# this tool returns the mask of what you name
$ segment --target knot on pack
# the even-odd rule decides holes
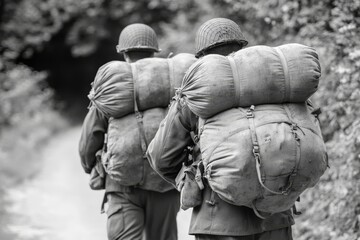
[[[183,96],[182,91],[182,89],[180,88],[175,88],[175,98],[178,99],[182,97]]]
[[[95,93],[94,89],[91,89],[91,90],[88,95],[89,100],[92,101],[95,99]]]

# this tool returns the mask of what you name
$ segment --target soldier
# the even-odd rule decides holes
[[[122,186],[106,174],[106,181],[104,201],[107,203],[107,232],[109,240],[122,239],[142,239],[143,231],[146,239],[161,239],[166,240],[177,239],[177,231],[176,216],[179,209],[179,194],[171,185],[163,180],[162,186],[154,186],[158,191],[143,190],[141,185],[137,186]],[[125,61],[131,63],[144,58],[153,57],[155,52],[159,52],[158,44],[156,35],[153,29],[146,25],[142,24],[132,24],[123,29],[119,38],[119,43],[116,47],[117,52],[124,55]],[[102,149],[104,142],[104,137],[108,127],[108,120],[96,107],[92,106],[89,111],[84,121],[82,131],[79,147],[82,165],[86,173],[90,173],[96,162],[96,154],[98,150]],[[143,174],[155,174],[151,168],[145,168],[150,170]],[[149,164],[145,159],[143,164]]]
[[[200,205],[194,207],[191,220],[189,233],[195,235],[196,239],[205,239],[272,240],[287,240],[292,239],[291,225],[293,225],[294,221],[290,210],[280,213],[274,214],[266,219],[262,219],[257,216],[251,208],[240,206],[232,205],[222,200],[209,186],[205,178],[203,178],[205,187],[202,192],[202,199]],[[181,100],[173,101],[166,118],[162,123],[155,137],[148,147],[148,157],[153,168],[161,175],[170,182],[175,185],[175,179],[183,164],[188,158],[187,154],[185,150],[188,146],[193,146],[197,138],[192,137],[192,133],[197,132],[197,125],[198,119]],[[210,54],[219,54],[225,56],[241,49],[248,43],[244,37],[240,27],[234,22],[228,19],[220,18],[215,18],[204,23],[197,32],[196,39],[196,57],[201,57]],[[194,155],[200,155],[199,151]]]

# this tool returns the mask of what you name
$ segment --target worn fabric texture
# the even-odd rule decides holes
[[[260,218],[255,215],[253,209],[243,206],[237,206],[223,201],[207,184],[204,191],[203,189],[203,200],[201,205],[194,208],[191,219],[189,233],[192,234],[206,234],[232,236],[247,236],[257,234],[266,231],[270,231],[290,226],[294,224],[294,220],[292,216],[291,210],[289,210],[271,215],[265,219]]]
[[[137,104],[140,111],[158,107],[167,107],[171,99],[175,93],[175,88],[180,87],[185,72],[196,59],[192,54],[182,53],[168,59],[158,58],[145,58],[133,63],[129,63],[120,61],[112,61],[105,64],[99,68],[94,80],[92,84],[92,88],[88,96],[92,102],[105,116],[110,117],[119,118],[134,112],[134,92],[135,90]]]
[[[108,206],[106,212],[108,217],[107,224],[108,240],[124,240],[128,239],[141,240],[145,235],[145,239],[168,240],[177,240],[177,229],[176,216],[179,210],[179,193],[175,190],[171,190],[164,193],[161,193],[134,188],[131,188],[131,190],[127,192],[107,193],[107,202]],[[167,202],[163,200],[167,198]]]
[[[83,122],[81,134],[79,142],[79,153],[82,167],[86,173],[90,173],[95,165],[96,165],[97,157],[96,155],[99,150],[103,149],[105,133],[107,132],[108,124],[108,118],[103,115],[95,106],[91,106]]]
[[[225,111],[206,120],[198,126],[201,130],[200,141],[200,147],[205,168],[205,175],[212,189],[219,194],[222,199],[236,205],[252,207],[253,203],[255,208],[261,211],[270,213],[279,212],[289,209],[304,190],[314,186],[327,168],[327,153],[317,118],[311,113],[306,103],[300,104],[273,104],[256,106],[253,114],[254,130],[251,130],[252,121],[247,118],[247,108],[235,108]],[[254,147],[252,136],[252,131],[256,134],[261,162],[261,172],[257,174],[256,161],[253,152]],[[273,191],[280,192],[288,190],[287,194],[273,194],[260,185],[259,178],[260,174],[264,185]]]
[[[106,177],[106,173],[101,160],[102,150],[99,150],[96,154],[96,159],[97,157],[96,163],[92,170],[91,171],[90,176],[89,185],[92,190],[101,190],[105,189],[106,181],[105,183]]]
[[[200,234],[195,236],[195,240],[292,240],[292,231],[291,227],[288,227],[279,229],[276,230],[268,231],[257,234],[246,236],[226,236],[212,235]]]
[[[143,189],[157,191],[159,192],[168,190],[173,188],[170,184],[163,180],[150,166],[144,154],[146,150],[145,140],[147,144],[152,140],[161,122],[166,116],[167,109],[159,108],[154,108],[142,112],[142,123],[139,124],[135,114],[130,114],[118,119],[110,118],[108,130],[107,149],[107,153],[102,160],[110,177],[115,180],[121,185],[126,186],[133,186],[137,185]],[[144,130],[144,135],[140,132]]]
[[[286,44],[275,48],[266,46],[254,46],[240,50],[229,56],[223,56],[215,54],[208,55],[202,58],[191,66],[185,77],[181,89],[181,93],[192,112],[203,118],[208,118],[222,111],[235,107],[246,107],[252,105],[275,103],[304,102],[317,90],[321,73],[320,65],[317,52],[313,48],[298,44]]]
[[[228,203],[223,200],[215,193],[207,186],[202,193],[202,201],[200,206],[193,208],[192,217],[190,227],[190,234],[206,234],[232,236],[239,236],[250,235],[291,226],[294,222],[291,211],[287,211],[273,215],[268,219],[264,220],[257,217],[251,208],[238,206]],[[175,179],[183,164],[187,159],[187,153],[183,150],[190,146],[194,145],[190,132],[196,130],[196,124],[198,119],[189,109],[181,98],[173,102],[166,117],[162,122],[157,133],[148,148],[148,157],[151,165],[159,174],[170,182],[175,185]],[[211,192],[213,192],[213,197],[211,197]]]
[[[95,107],[91,107],[88,113],[85,118],[82,129],[79,145],[79,152],[81,160],[82,165],[86,173],[90,173],[96,164],[96,153],[103,148],[105,140],[105,134],[108,130],[109,120]],[[144,167],[142,168],[143,172],[136,174],[142,176],[143,179],[142,184],[146,188],[157,190],[160,192],[164,192],[173,188],[173,186],[168,183],[164,180],[157,176],[153,169],[149,165],[147,160],[143,158],[142,163]],[[124,192],[128,191],[128,186],[122,185],[117,181],[111,178],[110,178],[109,174],[106,174],[105,189],[106,192]],[[132,131],[138,132],[137,125],[133,125],[134,129]],[[150,187],[149,186],[148,180],[154,185]],[[137,124],[135,118],[131,124]],[[137,184],[137,187],[142,188],[141,184]],[[138,141],[133,139],[128,139],[128,141]],[[151,179],[156,179],[156,181],[151,181]],[[138,154],[142,154],[140,151]]]

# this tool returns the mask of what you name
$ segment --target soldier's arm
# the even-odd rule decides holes
[[[150,164],[158,174],[175,186],[175,179],[182,166],[182,163],[187,160],[187,154],[186,150],[188,146],[193,144],[190,134],[190,131],[194,130],[196,122],[196,116],[188,109],[186,105],[182,104],[177,100],[172,104],[166,117],[161,123],[159,128],[154,138],[148,148],[147,154]]]
[[[100,112],[94,107],[91,107],[83,122],[82,130],[79,145],[79,151],[81,162],[83,168],[86,173],[90,173],[92,169],[96,162],[96,152],[103,148],[105,134],[107,130],[108,123],[108,119]]]

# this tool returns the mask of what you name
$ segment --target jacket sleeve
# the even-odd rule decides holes
[[[98,110],[92,106],[89,111],[84,120],[79,144],[79,151],[81,162],[83,168],[86,173],[90,173],[92,169],[96,162],[96,157],[95,155],[98,150],[102,149],[104,142],[105,133],[107,132],[108,123],[108,119]]]
[[[159,128],[154,138],[149,145],[147,152],[147,156],[150,164],[155,171],[166,180],[174,185],[175,185],[175,179],[182,166],[182,164],[187,158],[187,146],[193,145],[193,142],[191,138],[190,132],[195,130],[197,120],[195,115],[190,111],[186,105],[181,103],[181,100],[176,100],[172,104],[166,117],[161,123]]]

